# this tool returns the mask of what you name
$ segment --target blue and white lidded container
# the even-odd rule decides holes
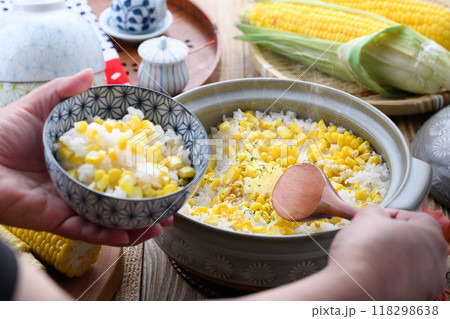
[[[148,88],[173,96],[183,90],[187,85],[189,78],[189,73],[185,59],[190,52],[186,44],[179,40],[162,36],[161,37],[150,39],[143,42],[138,48],[138,53],[142,59],[138,72],[138,78],[139,86]]]

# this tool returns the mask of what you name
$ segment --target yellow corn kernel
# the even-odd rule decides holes
[[[267,139],[273,139],[277,137],[277,133],[273,132],[269,130],[264,130],[262,133],[262,138]]]
[[[117,168],[112,168],[108,170],[108,174],[110,178],[110,183],[113,185],[115,185],[118,181],[122,173],[121,169]]]
[[[118,184],[121,189],[126,192],[128,196],[131,196],[134,190],[134,186],[136,182],[135,176],[127,174],[121,177]]]
[[[87,136],[88,134],[89,139],[93,139],[97,136],[98,132],[96,129],[90,129],[92,130],[88,131]]]
[[[106,174],[105,170],[99,169],[95,171],[94,176],[94,180],[97,181],[98,181],[103,178]]]
[[[337,138],[337,145],[341,147],[342,148],[345,144],[345,135],[341,133],[338,133]]]
[[[162,186],[164,186],[168,184],[169,184],[170,180],[170,177],[166,175],[162,175],[159,177],[159,181]],[[163,193],[160,194],[163,195]]]
[[[146,160],[147,162],[158,163],[163,160],[163,158],[161,150],[159,147],[151,146],[146,150]]]
[[[281,126],[277,127],[277,132],[280,137],[284,139],[289,139],[293,137],[294,136],[294,132],[290,130],[290,129],[285,126]]]
[[[263,196],[259,195],[258,197],[257,195],[256,202],[257,202],[261,204],[261,205],[264,204],[265,204],[265,198]]]
[[[231,166],[227,173],[225,175],[223,179],[223,183],[226,185],[228,185],[239,179],[239,176],[241,172],[241,170],[235,166]]]
[[[108,156],[112,161],[116,161],[117,159],[117,153],[114,148],[109,148],[108,151]]]
[[[181,167],[178,171],[178,176],[181,178],[190,178],[194,177],[195,173],[195,169],[190,166],[183,166],[185,167]]]
[[[181,167],[182,163],[182,159],[178,156],[173,155],[169,156],[165,159],[165,160],[167,167],[171,170],[175,170]]]
[[[331,126],[330,126],[328,130],[332,133],[337,131],[337,126],[335,125]]]
[[[195,206],[197,201],[196,200],[193,196],[192,199],[191,197],[188,201],[188,204],[191,206]]]
[[[367,141],[365,141],[359,145],[358,150],[360,154],[367,153],[373,152],[372,151],[372,150],[370,146],[370,143]]]
[[[266,231],[266,227],[262,226],[254,226],[253,229],[253,233],[262,233]]]
[[[104,120],[100,118],[98,118],[94,120],[94,122],[100,125],[102,125],[104,122]]]
[[[211,183],[209,186],[210,189],[213,190],[219,185],[220,181],[220,179],[219,178],[215,178]]]
[[[115,127],[116,128],[118,125],[118,123],[111,120],[108,120],[104,122],[103,125],[109,134],[110,133],[111,133]]]
[[[144,197],[155,197],[156,195],[156,191],[151,185],[146,183],[142,186],[142,190]]]
[[[75,153],[74,151],[67,147],[68,146],[63,145],[59,150],[60,154],[66,159],[70,159]]]
[[[86,121],[79,121],[74,124],[75,129],[78,134],[83,134],[87,131],[88,125]]]
[[[231,123],[229,121],[226,121],[222,122],[219,126],[219,130],[223,132],[228,132],[231,127]]]
[[[344,161],[345,163],[346,164],[352,167],[356,165],[356,161],[350,157],[346,157]]]
[[[78,171],[75,169],[67,171],[68,174],[75,179],[78,179]]]
[[[359,153],[358,150],[355,150],[350,147],[351,146],[346,145],[342,147],[341,151],[344,158],[347,157],[349,157],[353,158],[357,157]]]
[[[125,150],[127,145],[127,139],[128,139],[127,135],[123,134],[121,134],[118,141],[118,148],[121,150]]]
[[[365,141],[360,137],[356,137],[358,138],[355,138],[351,141],[349,145],[354,149],[357,149],[362,142]]]
[[[379,157],[375,155],[371,156],[370,155],[368,162],[372,164],[379,164]]]
[[[299,133],[297,137],[296,135],[297,142],[297,146],[300,146],[304,144],[307,138],[307,135],[304,133],[300,133],[300,135]]]
[[[380,203],[382,200],[382,196],[378,194],[372,199],[373,203],[379,204],[377,203]]]
[[[327,148],[328,147],[328,143],[326,139],[324,138],[323,138],[319,140],[316,144],[320,152],[324,152]]]
[[[314,144],[313,144],[308,147],[308,154],[312,157],[313,161],[318,161],[321,157],[322,156],[320,151],[316,145]]]
[[[130,127],[126,124],[127,123],[121,122],[119,124],[119,129],[121,133],[124,133],[128,131],[129,129],[130,131]]]
[[[300,125],[296,124],[298,123],[292,122],[289,127],[290,130],[295,134],[301,133],[302,132],[302,128],[298,126]]]
[[[178,189],[176,185],[172,184],[168,184],[166,185],[162,188],[164,196],[165,195],[170,194],[174,192]]]
[[[141,121],[137,115],[134,115],[128,123],[127,123],[128,125],[133,131],[134,132],[138,130],[140,126],[141,122]]]
[[[367,200],[365,199],[369,198],[370,194],[369,190],[367,188],[363,188],[361,189],[356,191],[355,194],[355,198],[358,200]]]
[[[259,118],[260,127],[264,130],[271,130],[275,129],[275,125],[269,122],[264,121],[260,119]]]
[[[262,204],[258,202],[254,202],[250,205],[249,209],[253,211],[256,211],[260,209],[262,205],[260,205]]]
[[[326,2],[338,5],[374,13],[383,16],[400,24],[405,24],[434,41],[440,44],[448,50],[450,50],[450,39],[448,30],[450,23],[450,16],[447,9],[443,6],[439,6],[439,1],[435,4],[427,3],[429,1],[403,0],[393,0],[378,2],[374,6],[371,0],[323,0]]]
[[[139,187],[135,186],[135,188],[134,186],[130,195],[129,193],[129,197],[132,198],[143,198],[143,190]]]
[[[95,165],[99,165],[105,157],[105,155],[106,155],[104,151],[91,151],[87,153],[85,157],[85,163]]]
[[[96,180],[95,187],[100,190],[103,191],[109,186],[110,180],[110,176],[107,174],[103,174],[101,178],[97,179],[97,174],[95,174],[96,178]]]
[[[209,161],[208,166],[209,168],[213,169],[215,168],[217,163],[217,159],[216,158],[211,156]]]

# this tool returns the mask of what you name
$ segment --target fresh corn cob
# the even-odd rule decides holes
[[[68,277],[80,277],[88,270],[90,266],[98,260],[102,246],[64,238],[47,232],[41,232],[13,227],[5,227],[13,234],[19,238],[29,246],[34,254],[40,259],[57,270],[63,273]]]
[[[422,34],[441,45],[448,50],[450,50],[450,11],[443,7],[422,1],[408,0],[380,0],[376,1],[370,0],[321,0],[321,1],[333,4],[370,12],[383,16],[398,23],[407,25]]]
[[[450,52],[435,42],[420,34],[407,26],[394,23],[390,26],[372,34],[354,39],[345,43],[333,40],[328,40],[292,32],[282,31],[249,25],[251,11],[245,6],[240,14],[241,23],[236,26],[245,34],[235,38],[257,44],[301,63],[313,66],[317,69],[333,76],[357,83],[373,91],[386,96],[395,97],[404,97],[407,92],[419,94],[434,94],[441,88],[450,89]],[[315,0],[291,0],[290,2],[307,2],[316,6],[343,8]],[[374,14],[362,12],[355,9],[346,8],[361,15],[377,16]],[[288,2],[283,0],[264,0],[270,2]],[[378,16],[379,20],[386,19]]]
[[[19,255],[23,257],[32,265],[39,269],[45,270],[45,267],[30,253],[31,249],[29,245],[24,242],[8,230],[4,226],[0,225],[0,241],[3,241],[7,245]]]
[[[340,7],[316,1],[273,1],[267,1],[251,4],[243,9],[240,16],[241,22],[249,24],[254,26],[297,33],[304,35],[332,41],[346,42],[363,36],[372,34],[396,23],[380,16],[369,14],[344,7]]]

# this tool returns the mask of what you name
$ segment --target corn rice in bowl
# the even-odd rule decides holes
[[[210,142],[215,148],[205,175],[195,196],[188,201],[182,212],[202,222],[225,229],[244,232],[271,235],[287,235],[311,233],[343,227],[347,221],[337,217],[302,223],[284,220],[274,211],[271,201],[272,190],[281,174],[290,166],[306,162],[314,164],[323,170],[340,196],[348,203],[356,208],[360,208],[368,204],[379,204],[386,193],[389,183],[389,171],[381,156],[374,151],[368,142],[341,127],[334,125],[326,125],[323,120],[316,122],[311,119],[299,119],[294,112],[272,112],[265,114],[260,111],[244,112],[239,109],[230,117],[225,117],[218,126],[211,128]]]
[[[127,229],[135,229],[150,226],[167,218],[176,213],[196,190],[207,166],[209,155],[206,132],[196,117],[180,103],[161,93],[138,87],[119,85],[92,88],[78,95],[69,98],[58,104],[49,116],[45,124],[43,133],[44,153],[49,174],[57,190],[64,200],[80,215],[94,223],[110,228]],[[147,126],[144,130],[144,135],[157,136],[156,140],[141,139],[142,135],[125,130],[114,131],[114,126],[126,122]],[[186,166],[191,166],[187,178],[183,178],[179,171]],[[117,180],[113,181],[112,169],[122,170]],[[166,161],[171,156],[180,157],[182,166],[178,162]],[[122,154],[120,148],[124,142],[126,146]],[[139,161],[139,154],[143,156],[146,162]],[[62,167],[57,158],[65,160]],[[108,131],[108,125],[112,125],[111,132]],[[92,165],[86,170],[86,164]],[[162,144],[155,147],[156,142]]]
[[[210,133],[215,134],[210,128],[217,127],[224,122],[223,116],[230,119],[237,110],[256,113],[264,111],[287,114],[292,111],[298,120],[308,119],[319,124],[321,119],[326,126],[336,125],[369,142],[375,153],[384,160],[379,162],[389,170],[388,184],[382,197],[381,206],[415,210],[420,207],[427,195],[431,179],[430,167],[426,163],[411,157],[408,146],[401,132],[387,116],[360,99],[335,89],[307,82],[278,79],[260,78],[250,78],[218,82],[194,89],[175,97],[195,114]],[[287,235],[257,233],[237,231],[230,228],[216,226],[179,212],[175,216],[174,225],[166,229],[161,236],[155,238],[156,244],[179,265],[207,280],[226,286],[248,290],[259,290],[288,283],[316,272],[325,267],[328,259],[327,251],[335,235],[341,227],[329,224],[331,228],[306,234],[298,233]],[[213,148],[211,160],[220,153]],[[205,205],[191,202],[191,208]],[[321,222],[319,228],[329,225]],[[202,188],[209,188],[209,184],[204,184]]]

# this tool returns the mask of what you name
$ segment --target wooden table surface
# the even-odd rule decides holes
[[[210,81],[220,81],[239,78],[260,77],[259,73],[253,66],[250,60],[248,45],[232,38],[240,33],[233,25],[237,20],[237,10],[252,0],[227,0],[223,1],[211,0],[197,0],[192,1],[203,9],[217,26],[222,43],[222,52],[221,61],[216,71]],[[174,268],[167,257],[151,239],[137,249],[143,249],[141,260],[133,261],[143,263],[137,269],[141,269],[140,293],[125,298],[121,297],[115,299],[166,300],[196,300],[207,298],[191,286]],[[410,144],[421,125],[434,113],[390,117],[405,135],[406,141]],[[113,41],[122,59],[128,59],[130,55],[136,58],[137,45],[128,45],[125,52],[120,41]],[[88,0],[96,16],[109,6],[110,0]],[[430,197],[425,202],[428,208],[442,211],[448,216],[450,211]],[[125,65],[132,84],[137,85],[137,65]],[[121,287],[124,292],[128,287]],[[127,281],[121,284],[126,285]],[[137,64],[141,61],[137,60]]]

